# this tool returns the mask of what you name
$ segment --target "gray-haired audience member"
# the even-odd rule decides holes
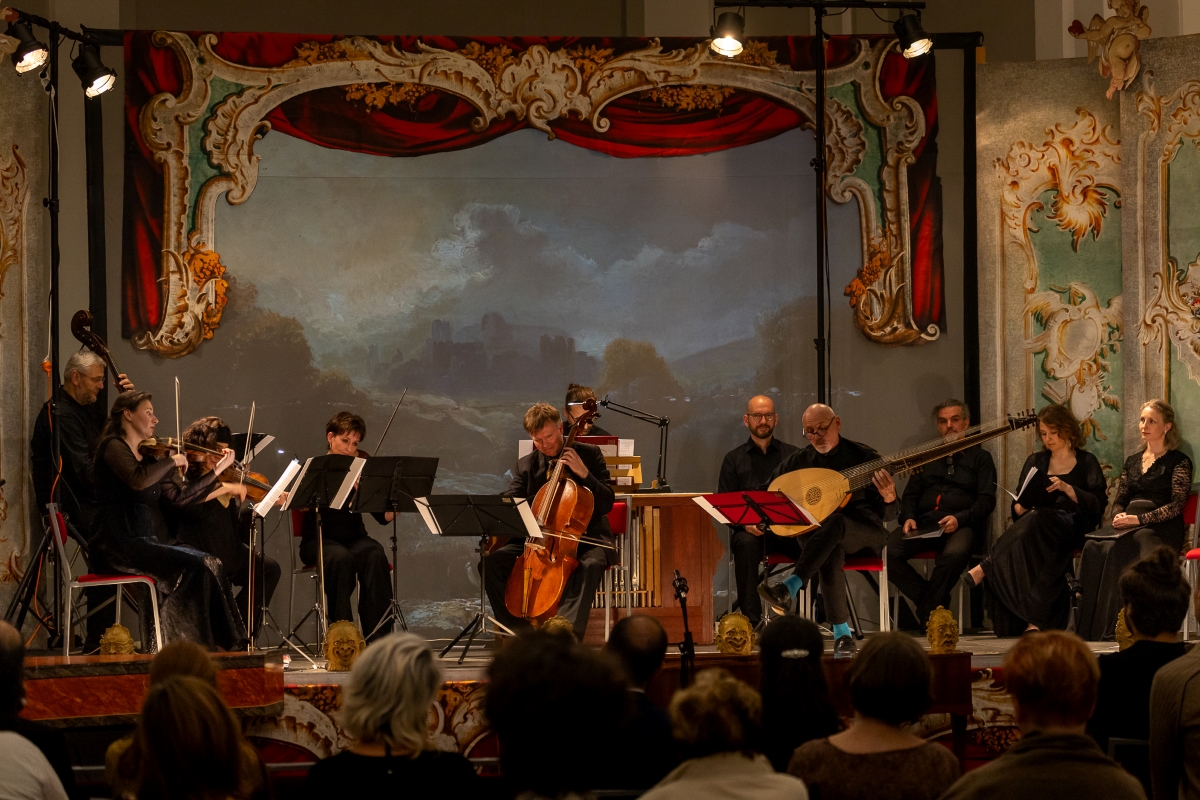
[[[1139,781],[1105,756],[1084,730],[1095,704],[1099,670],[1094,656],[1079,637],[1062,631],[1033,632],[1020,637],[1004,659],[1006,687],[1012,698],[1021,738],[996,760],[964,775],[943,796],[942,800],[972,800],[977,797],[992,800],[1029,800],[1036,797],[1057,800],[1143,800],[1146,796]]]
[[[1200,647],[1194,646],[1187,654],[1161,667],[1154,676],[1150,696],[1150,753],[1152,786],[1154,798],[1197,800],[1200,796]],[[1196,614],[1200,618],[1200,585],[1192,596]]]
[[[75,782],[65,739],[62,733],[42,723],[18,717],[25,704],[24,669],[25,646],[21,634],[9,623],[0,620],[0,731],[7,739],[0,747],[0,776],[14,793],[21,787],[44,786],[48,797],[66,796],[65,791],[75,795]],[[50,787],[57,784],[58,794],[53,793]]]
[[[820,800],[854,799],[868,797],[880,800],[936,800],[958,777],[961,771],[953,754],[941,744],[927,742],[905,729],[920,718],[932,702],[931,689],[932,672],[928,656],[912,637],[898,633],[881,633],[868,641],[848,670],[847,679],[855,717],[850,729],[824,739],[812,740],[795,751],[787,772],[801,778]]]
[[[628,690],[635,709],[632,719],[624,725],[618,736],[621,754],[605,783],[616,789],[645,789],[654,785],[679,763],[669,717],[665,711],[655,706],[647,696],[646,687],[662,666],[668,644],[668,637],[660,622],[654,617],[639,614],[623,618],[613,627],[605,647],[621,664],[628,679]]]
[[[676,693],[669,706],[675,737],[686,760],[643,796],[643,800],[724,800],[744,798],[748,800],[807,800],[808,793],[803,782],[791,776],[775,772],[762,752],[760,726],[762,703],[758,692],[723,669],[710,669],[699,672],[693,685]]]
[[[435,750],[430,739],[428,715],[444,678],[425,640],[409,633],[393,633],[368,646],[354,664],[344,694],[340,722],[347,735],[356,742],[352,747],[317,764],[309,772],[305,795],[322,800],[345,796],[350,789],[356,797],[431,797],[465,798],[479,795],[478,780],[468,760],[459,754]]]

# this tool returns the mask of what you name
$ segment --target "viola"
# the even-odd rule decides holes
[[[517,560],[506,586],[505,606],[512,615],[537,623],[545,621],[557,611],[566,582],[578,566],[577,553],[579,541],[585,534],[594,508],[594,499],[590,490],[574,481],[560,457],[547,482],[537,493],[531,507],[544,536],[541,540],[527,539],[523,553]],[[564,451],[574,445],[577,434],[598,416],[596,401],[592,399],[584,402],[584,413],[577,421],[563,447]]]
[[[70,327],[72,335],[82,344],[102,359],[105,363],[111,376],[114,385],[120,393],[127,390],[119,383],[119,375],[122,374],[113,359],[103,338],[90,329],[94,321],[91,311],[84,309],[78,311],[73,315]]]
[[[193,463],[205,465],[209,456],[221,457],[222,451],[183,441],[181,445],[175,438],[147,438],[140,443],[139,450],[142,454],[151,455],[157,458],[169,457],[181,451]],[[249,470],[240,462],[236,460],[217,477],[219,481],[225,483],[244,483],[247,488],[247,498],[255,502],[261,501],[272,487],[266,476]]]

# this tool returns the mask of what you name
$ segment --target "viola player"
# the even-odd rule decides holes
[[[593,598],[607,566],[616,563],[614,539],[607,517],[613,506],[615,497],[603,455],[598,447],[579,442],[566,449],[559,412],[551,404],[540,402],[526,411],[522,425],[533,440],[534,451],[520,459],[505,495],[533,500],[540,488],[546,484],[557,462],[561,459],[569,477],[592,493],[594,505],[585,538],[598,544],[580,542],[577,553],[578,565],[566,582],[557,613],[570,621],[579,641],[584,637]],[[517,559],[524,550],[525,538],[515,538],[485,557],[485,586],[495,618],[506,627],[515,630],[529,624],[508,611],[505,604],[506,586]]]

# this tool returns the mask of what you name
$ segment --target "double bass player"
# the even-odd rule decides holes
[[[593,598],[607,566],[615,561],[614,538],[606,516],[613,507],[614,495],[604,458],[598,447],[579,442],[566,449],[559,412],[553,405],[541,401],[528,409],[522,424],[533,441],[534,451],[520,459],[505,495],[532,500],[540,488],[547,483],[556,463],[560,459],[578,485],[592,492],[594,504],[585,539],[609,546],[580,542],[577,553],[578,566],[566,581],[557,613],[570,621],[577,637],[582,641],[587,626]],[[508,611],[505,601],[506,587],[515,563],[525,548],[525,538],[516,538],[485,556],[485,587],[495,618],[506,627],[516,630],[529,624]]]

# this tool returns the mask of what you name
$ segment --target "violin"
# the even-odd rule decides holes
[[[545,621],[557,611],[566,582],[578,566],[577,553],[579,541],[585,534],[595,506],[591,490],[577,484],[560,457],[547,483],[539,489],[533,501],[532,510],[544,535],[542,540],[527,539],[523,553],[517,560],[506,586],[505,607],[515,616],[537,623]],[[578,432],[586,427],[598,416],[596,400],[592,399],[584,403],[584,414],[579,417],[563,447],[564,451],[574,445]]]
[[[82,344],[102,359],[105,363],[111,376],[114,385],[120,393],[128,390],[120,384],[118,377],[122,374],[113,359],[103,338],[90,329],[94,321],[91,311],[84,309],[76,312],[72,317],[70,327],[72,335]]]
[[[169,457],[180,451],[193,463],[205,465],[209,456],[222,457],[222,451],[187,442],[180,443],[175,438],[148,438],[140,443],[139,450],[143,455],[151,455],[157,458]],[[240,462],[236,460],[216,478],[223,483],[243,483],[247,488],[247,498],[255,502],[261,501],[272,487],[266,476],[249,470]]]

